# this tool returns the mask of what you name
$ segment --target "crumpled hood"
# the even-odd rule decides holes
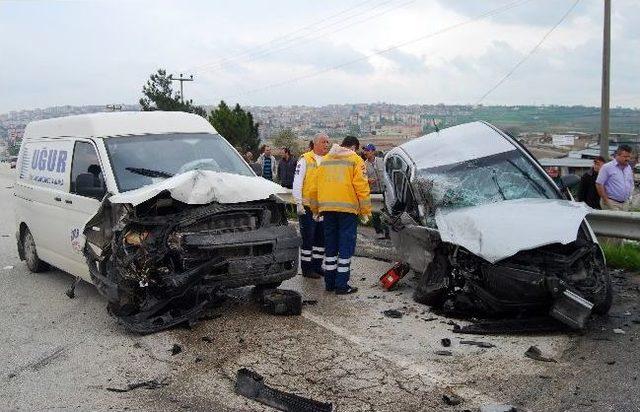
[[[576,240],[579,227],[591,209],[583,203],[554,199],[517,199],[471,207],[455,209],[438,209],[435,216],[439,234],[443,241],[462,246],[471,252],[493,263],[511,256],[522,250],[528,250],[554,243],[568,244]]]
[[[172,197],[181,202],[189,204],[207,204],[213,202],[224,203],[239,203],[265,199],[275,194],[287,193],[286,189],[271,181],[255,176],[248,176],[205,170],[192,170],[151,185],[144,186],[138,189],[114,195],[109,198],[111,203],[130,204],[135,206],[156,196],[163,191],[169,191]]]

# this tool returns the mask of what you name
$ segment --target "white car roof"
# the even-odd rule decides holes
[[[415,164],[418,169],[422,169],[448,165],[515,150],[516,146],[511,142],[500,132],[488,123],[477,121],[447,128],[428,134],[405,143],[389,152],[388,156],[400,149],[405,152]]]
[[[85,114],[35,121],[28,124],[25,131],[25,138],[54,137],[96,137],[105,138],[117,136],[124,136],[148,134],[183,133],[217,133],[211,124],[201,116],[185,112],[142,111],[138,112],[120,112]]]

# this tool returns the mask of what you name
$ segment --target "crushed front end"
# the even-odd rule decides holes
[[[288,226],[284,204],[274,198],[240,203],[189,205],[172,198],[167,191],[134,207],[129,204],[114,204],[105,199],[99,212],[86,226],[85,233],[87,240],[85,252],[93,282],[101,293],[108,298],[108,310],[130,330],[142,333],[150,333],[182,323],[195,321],[203,311],[217,300],[220,293],[224,289],[255,285],[275,286],[297,274],[299,237],[294,227]]]

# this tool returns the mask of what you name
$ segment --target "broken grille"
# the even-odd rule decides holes
[[[190,225],[180,228],[179,232],[186,232],[190,233],[201,232],[212,232],[216,234],[244,232],[258,229],[260,220],[256,213],[244,212],[234,212],[232,213],[227,213],[214,215]]]

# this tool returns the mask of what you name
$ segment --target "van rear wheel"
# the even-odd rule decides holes
[[[40,260],[38,256],[34,239],[31,233],[27,227],[23,233],[22,240],[22,245],[24,252],[25,260],[28,268],[31,272],[36,273],[42,272],[48,270],[48,266],[44,261]]]

